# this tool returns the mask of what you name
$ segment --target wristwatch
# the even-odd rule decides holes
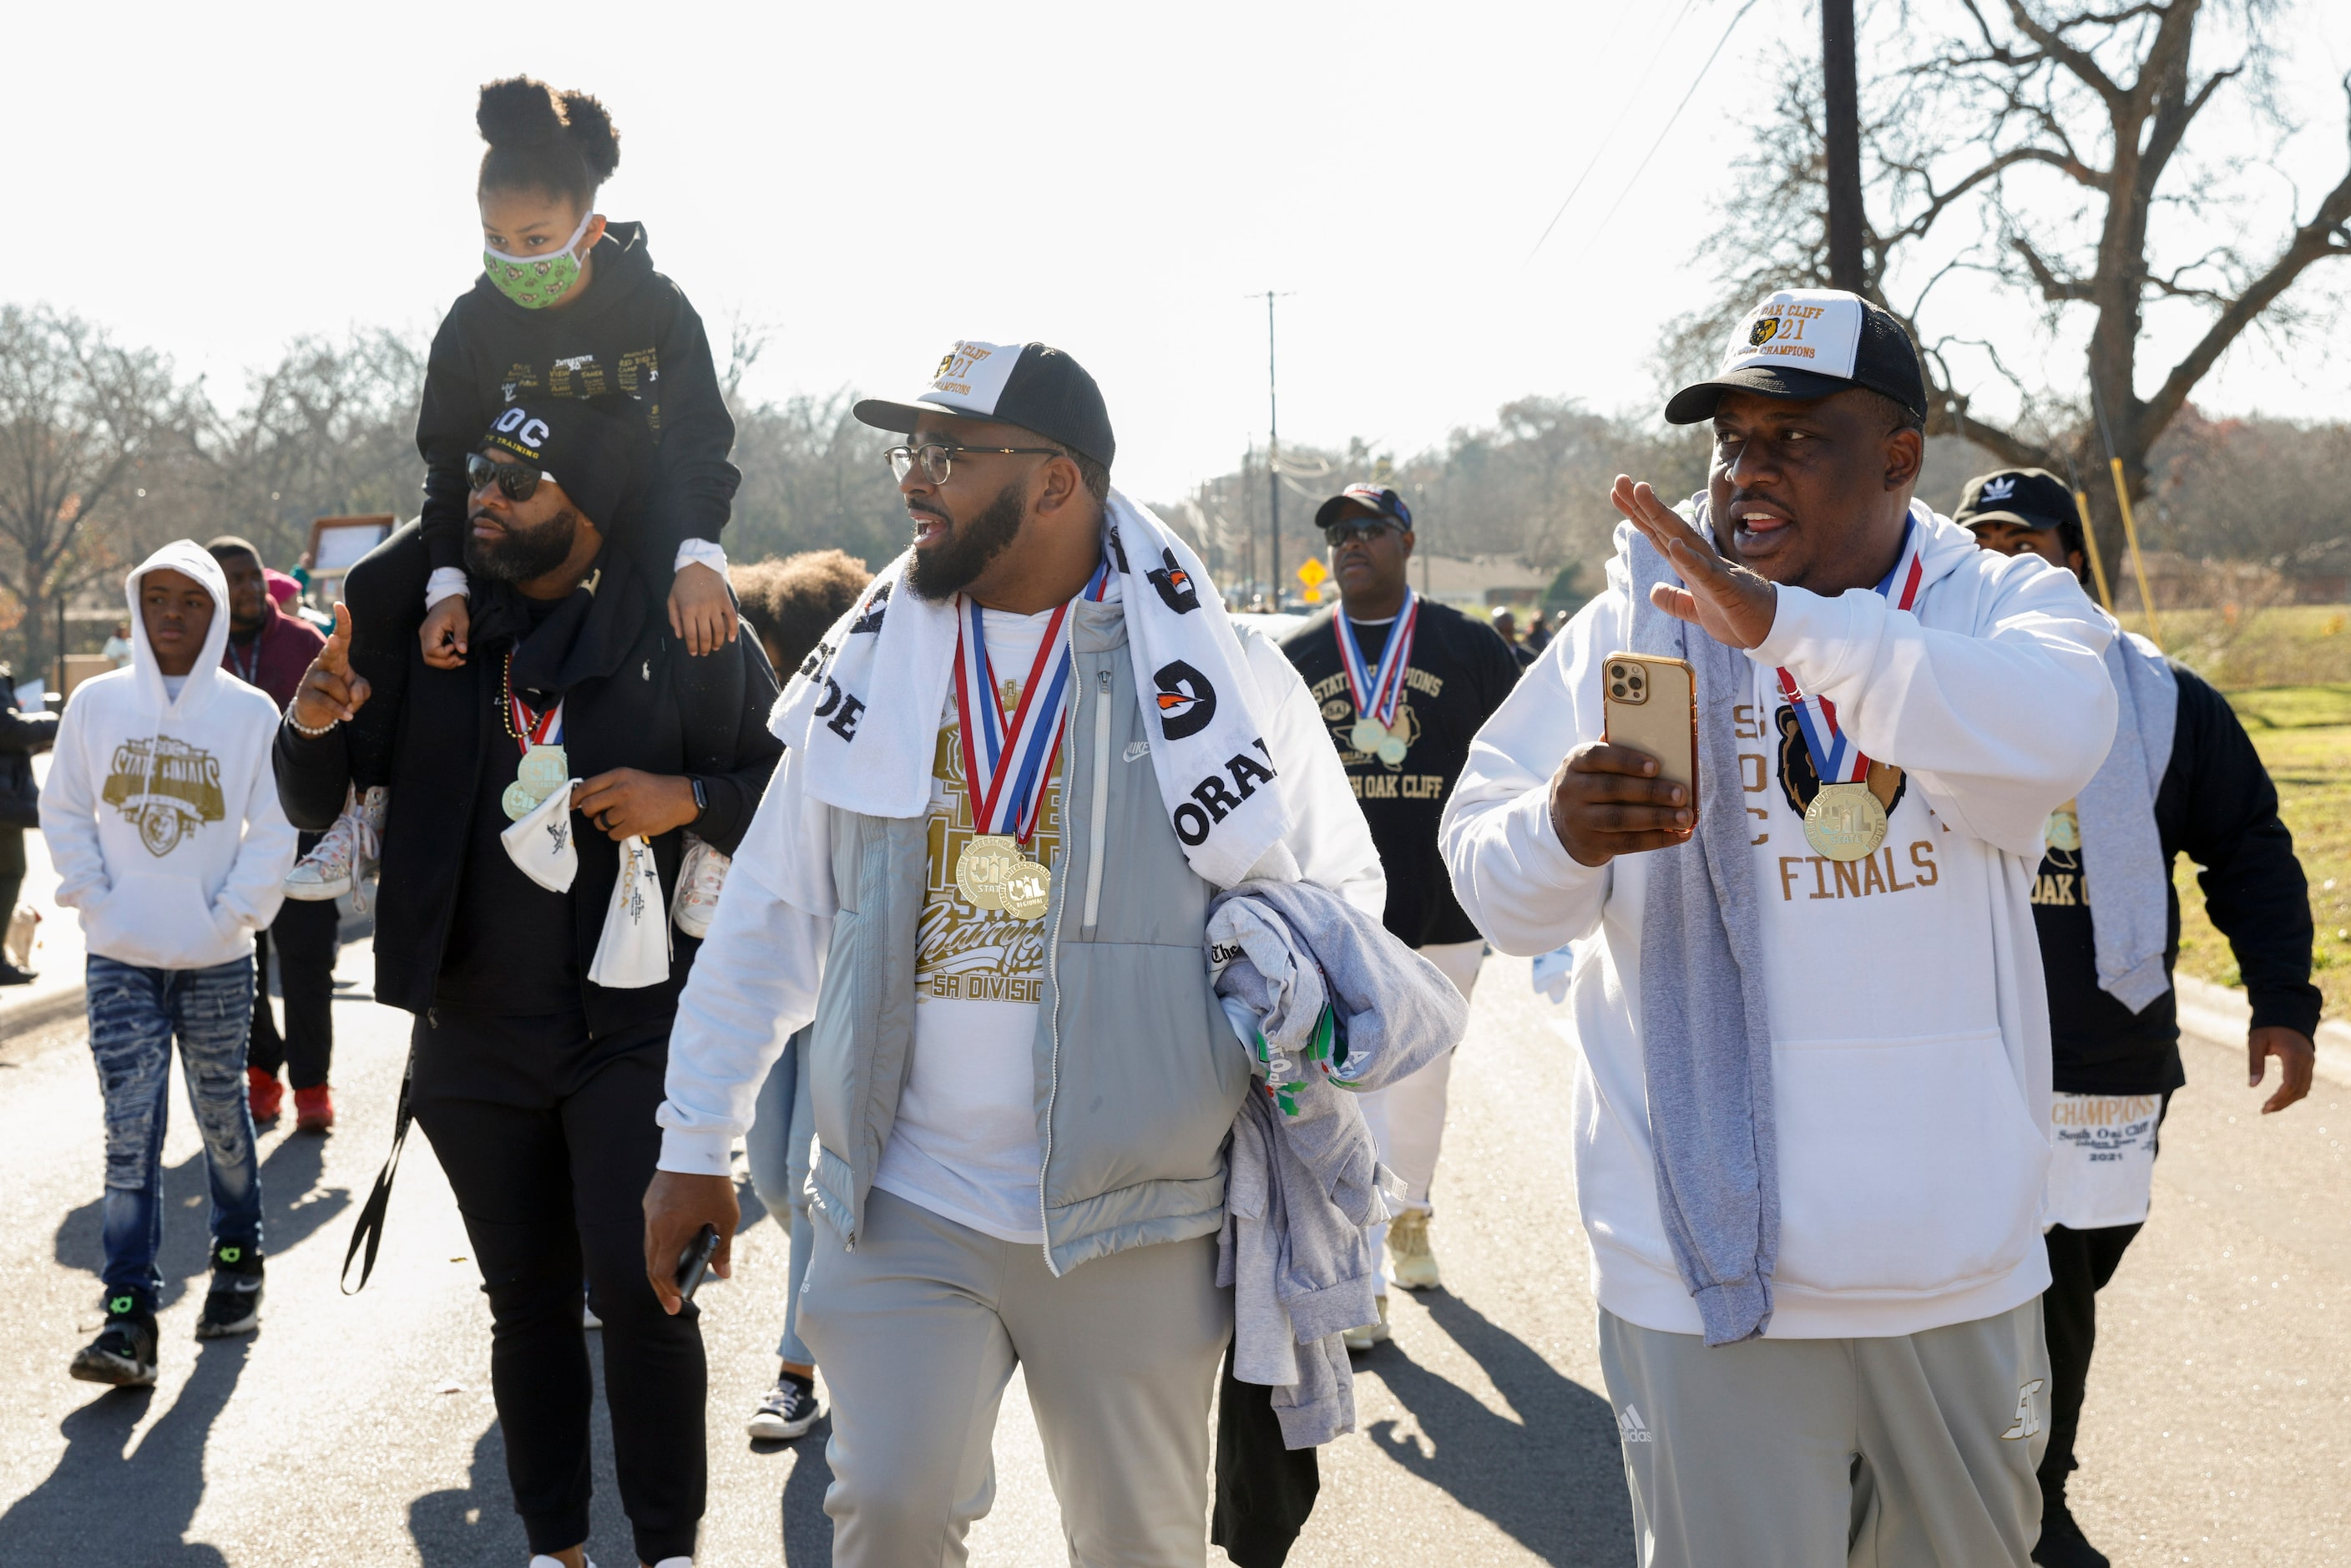
[[[709,809],[705,783],[699,777],[688,775],[688,779],[696,807],[695,820],[697,823]]]

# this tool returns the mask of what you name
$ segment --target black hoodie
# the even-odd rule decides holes
[[[617,391],[638,398],[660,448],[661,479],[649,525],[623,540],[650,582],[667,585],[679,541],[690,538],[715,541],[725,526],[740,475],[728,460],[734,435],[702,321],[679,287],[653,268],[641,224],[612,223],[590,254],[593,277],[576,302],[560,308],[528,309],[506,298],[485,275],[454,303],[431,348],[416,439],[426,466],[422,527],[432,568],[464,567],[467,493],[464,465],[502,406],[531,396],[587,397]]]

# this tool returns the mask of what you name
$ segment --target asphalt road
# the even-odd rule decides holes
[[[412,1140],[374,1282],[346,1299],[335,1281],[353,1216],[386,1149],[406,1019],[357,998],[338,1006],[340,1127],[327,1140],[270,1133],[262,1144],[271,1270],[262,1333],[199,1347],[190,1335],[202,1289],[204,1186],[196,1139],[176,1094],[169,1144],[163,1377],[149,1394],[99,1393],[64,1375],[68,1357],[98,1326],[99,1113],[82,1032],[69,1024],[0,1040],[0,1213],[15,1243],[0,1251],[0,1365],[13,1392],[0,1406],[0,1564],[515,1564],[525,1562],[487,1385],[488,1320],[463,1230],[428,1145]],[[2074,1500],[2088,1530],[2122,1563],[2351,1563],[2351,1229],[2342,1208],[2351,1092],[2324,1080],[2310,1103],[2283,1118],[2259,1119],[2235,1056],[2199,1044],[2165,1136],[2154,1219],[2109,1291]],[[1397,1303],[1395,1343],[1358,1362],[1359,1434],[1325,1451],[1321,1507],[1291,1561],[1306,1568],[1392,1564],[1626,1563],[1633,1551],[1613,1419],[1601,1388],[1566,1145],[1573,1052],[1518,961],[1490,960],[1459,1066],[1434,1235],[1451,1289]],[[737,1281],[706,1288],[712,1487],[703,1563],[820,1565],[829,1558],[820,1442],[754,1449],[739,1425],[769,1377],[785,1258],[777,1226],[764,1219],[747,1230]],[[999,1433],[998,1507],[974,1533],[975,1563],[1066,1563],[1029,1416],[1016,1380]],[[603,1447],[592,1552],[607,1568],[632,1562]],[[363,996],[367,957],[357,951],[345,967]]]

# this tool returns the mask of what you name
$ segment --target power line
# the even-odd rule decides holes
[[[1577,262],[1589,251],[1593,239],[1604,231],[1677,122],[1680,114],[1694,96],[1740,23],[1758,1],[1747,0],[1733,17],[1690,86],[1609,210],[1593,228],[1583,250],[1577,254]]]
[[[1525,259],[1531,264],[1597,165],[1626,116],[1621,115],[1611,120],[1604,137]],[[1668,43],[1695,2],[1687,0],[1666,31],[1638,78],[1631,97],[1636,99]],[[1618,22],[1598,53],[1604,55],[1632,7],[1628,5],[1620,11]]]

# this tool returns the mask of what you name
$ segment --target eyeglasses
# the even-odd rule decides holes
[[[467,455],[465,472],[471,491],[479,492],[494,485],[509,502],[521,503],[530,500],[540,482],[557,483],[555,476],[543,471],[534,471],[517,464],[499,464],[480,452]]]
[[[934,484],[945,484],[952,472],[954,454],[984,454],[1066,455],[1061,448],[983,447],[929,443],[917,447],[900,444],[888,449],[886,455],[894,476],[903,483],[918,460],[927,478]]]
[[[1355,539],[1372,541],[1387,533],[1403,531],[1404,525],[1390,517],[1374,517],[1342,519],[1323,528],[1327,548],[1336,549]]]

